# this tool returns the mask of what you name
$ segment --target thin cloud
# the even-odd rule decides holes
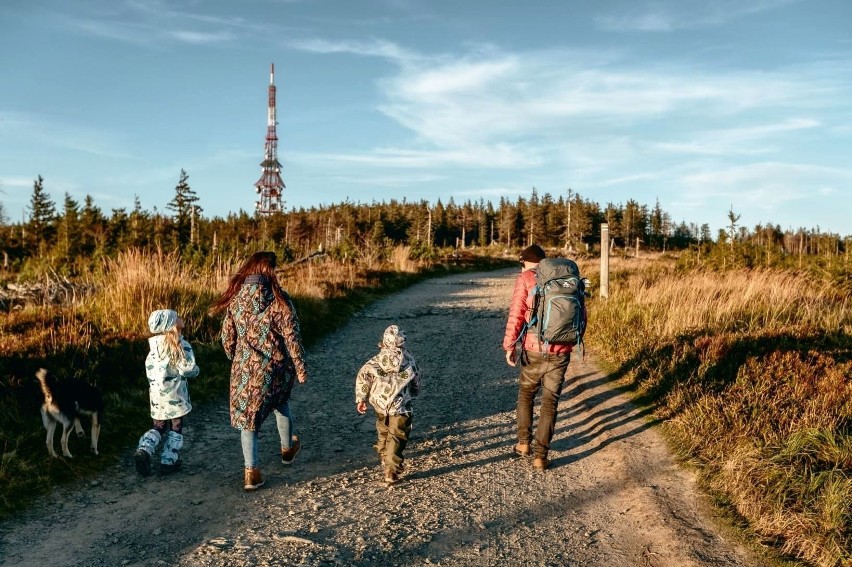
[[[659,179],[660,177],[659,173],[641,173],[606,179],[596,184],[598,187],[606,187],[625,184],[634,183],[638,181],[646,181]]]
[[[852,170],[804,164],[773,162],[760,162],[725,168],[714,168],[685,175],[677,182],[686,189],[685,196],[697,206],[713,197],[724,197],[735,201],[739,204],[770,210],[789,201],[804,200],[811,198],[815,191],[825,190],[826,187],[848,186],[852,179]]]
[[[378,109],[422,139],[440,146],[458,146],[500,138],[534,135],[542,137],[575,125],[578,121],[625,122],[644,122],[676,113],[707,115],[729,115],[749,109],[785,105],[806,104],[820,88],[799,77],[785,74],[720,74],[691,70],[692,78],[684,82],[688,70],[676,68],[652,68],[643,72],[621,68],[615,64],[599,68],[589,68],[567,64],[572,58],[554,53],[524,53],[464,59],[449,64],[424,60],[424,64],[400,69],[399,73],[378,82],[387,100]]]
[[[229,43],[244,35],[255,34],[263,28],[240,17],[222,17],[204,13],[197,13],[173,9],[171,4],[152,1],[127,1],[113,4],[108,10],[59,14],[52,15],[53,25],[91,36],[143,46],[158,47],[165,41],[197,45],[207,45]]]
[[[442,175],[422,173],[423,174],[413,174],[407,173],[404,175],[377,175],[371,174],[339,176],[332,176],[331,179],[337,182],[371,186],[392,187],[407,187],[412,184],[432,183],[445,180],[447,178]]]
[[[4,113],[5,134],[15,137],[19,146],[31,144],[44,148],[56,147],[105,158],[133,160],[138,158],[131,152],[122,150],[120,136],[110,131],[92,127],[87,124],[73,123],[53,115],[14,112]]]
[[[463,54],[419,54],[388,41],[346,42],[314,39],[292,42],[292,48],[329,55],[348,54],[383,58],[393,64],[390,73],[375,82],[381,99],[377,110],[413,134],[409,146],[314,156],[324,163],[407,169],[483,167],[532,171],[555,164],[571,176],[569,182],[603,187],[650,181],[653,176],[668,182],[681,174],[663,162],[658,173],[635,174],[641,163],[652,154],[715,156],[726,155],[753,156],[777,151],[772,144],[786,133],[816,128],[833,121],[829,115],[820,115],[832,101],[843,100],[849,89],[843,74],[835,72],[844,62],[761,72],[725,71],[657,65],[640,68],[615,52],[604,53],[567,50],[506,53],[492,46],[478,46]],[[805,111],[813,115],[747,127],[737,126],[750,114]],[[680,140],[641,141],[641,131],[665,131],[675,122]]]
[[[688,3],[670,0],[666,2],[657,1],[634,7],[630,11],[616,13],[612,12],[598,14],[595,18],[598,27],[607,31],[669,32],[682,29],[691,29],[721,25],[743,18],[774,10],[796,3],[802,0],[752,0],[746,3],[739,0],[711,0],[701,3]]]
[[[470,147],[452,151],[444,150],[418,150],[399,148],[377,148],[367,152],[339,153],[290,153],[289,157],[306,163],[339,164],[354,164],[386,168],[418,168],[465,167],[520,168],[534,167],[542,164],[542,160],[537,156],[529,155],[512,147],[505,145]]]
[[[300,39],[289,41],[286,45],[297,50],[323,54],[347,54],[385,58],[400,63],[407,64],[412,61],[418,60],[422,57],[411,51],[407,50],[392,42],[382,40],[364,41],[330,41],[315,38],[311,39]]]
[[[688,154],[713,156],[734,155],[756,155],[770,153],[776,150],[773,146],[767,146],[766,143],[776,143],[781,135],[790,132],[816,128],[822,125],[818,120],[797,118],[799,119],[790,119],[780,123],[741,128],[714,129],[698,133],[693,140],[686,142],[655,142],[648,145],[652,149],[679,154]]]
[[[211,33],[186,30],[174,30],[167,33],[173,38],[183,43],[199,45],[227,42],[235,39],[235,35],[227,31],[215,32]]]

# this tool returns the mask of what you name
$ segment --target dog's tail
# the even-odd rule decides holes
[[[48,384],[48,372],[45,368],[40,368],[36,374],[36,378],[37,378],[40,384],[41,389],[45,399],[45,404],[51,404],[53,401],[53,395],[49,385]]]

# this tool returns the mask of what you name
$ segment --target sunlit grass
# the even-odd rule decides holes
[[[646,403],[651,403],[684,456],[700,464],[702,477],[710,490],[729,502],[757,533],[779,542],[782,551],[822,566],[847,565],[852,559],[852,379],[852,313],[849,292],[835,282],[778,270],[680,271],[668,262],[615,261],[611,267],[610,298],[591,301],[589,344]],[[590,274],[598,267],[588,264]]]
[[[193,346],[202,371],[190,386],[195,407],[226,393],[230,368],[219,343],[221,315],[209,315],[209,307],[239,266],[238,259],[218,259],[214,264],[198,266],[173,254],[151,254],[130,250],[106,261],[91,277],[95,286],[94,294],[71,305],[43,307],[32,306],[0,315],[0,518],[7,516],[55,484],[101,471],[129,449],[148,422],[148,385],[144,371],[148,316],[153,309],[174,308],[186,321],[185,335]],[[369,262],[342,261],[324,257],[282,268],[278,277],[296,305],[306,345],[343,324],[354,312],[379,297],[427,277],[455,270],[494,267],[506,264],[485,258],[462,269],[410,259],[410,248],[402,247],[389,251],[387,261],[373,256]],[[48,368],[60,376],[77,375],[100,387],[105,397],[106,410],[97,459],[73,447],[74,461],[48,458],[38,409],[43,399],[33,375],[40,366]]]

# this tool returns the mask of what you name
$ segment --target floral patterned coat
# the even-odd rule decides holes
[[[306,377],[304,353],[295,307],[287,295],[285,303],[276,300],[269,281],[262,275],[252,275],[247,278],[227,308],[221,334],[222,343],[227,357],[232,361],[230,384],[230,411],[231,425],[240,430],[258,430],[271,411],[289,399],[294,378],[298,376]]]

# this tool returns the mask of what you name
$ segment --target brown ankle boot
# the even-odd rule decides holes
[[[535,457],[533,464],[533,468],[537,470],[542,471],[546,470],[551,464],[549,460],[545,457],[541,456],[542,457]]]
[[[244,491],[254,491],[264,485],[264,480],[259,468],[244,468]]]
[[[301,443],[298,437],[293,437],[291,441],[291,446],[287,449],[281,449],[281,460],[283,464],[288,465],[292,464],[301,447]]]

